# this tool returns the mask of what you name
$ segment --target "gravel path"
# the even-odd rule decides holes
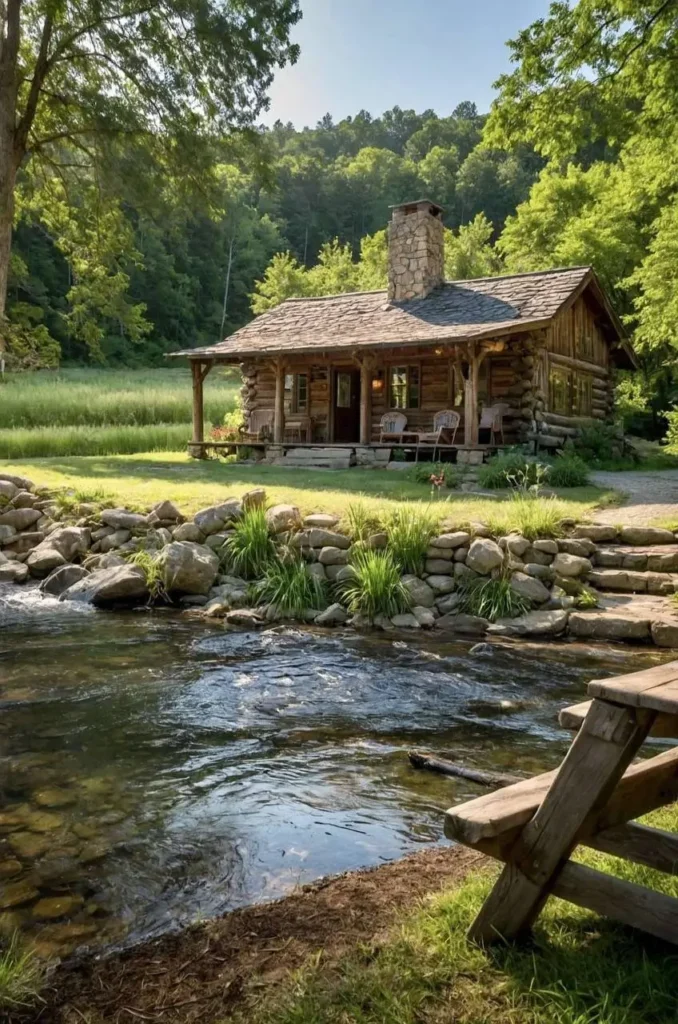
[[[603,509],[595,513],[594,519],[601,523],[631,525],[650,525],[659,519],[674,519],[678,521],[678,470],[663,470],[651,472],[634,471],[624,472],[614,472],[596,471],[591,474],[591,481],[602,488],[612,488],[622,492],[628,497],[623,506]]]

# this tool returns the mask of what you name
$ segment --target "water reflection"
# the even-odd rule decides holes
[[[482,765],[534,772],[557,762],[568,739],[556,725],[556,709],[581,697],[585,680],[656,660],[656,654],[569,646],[502,646],[443,643],[424,637],[408,640],[279,628],[242,634],[167,613],[98,614],[40,599],[24,590],[23,606],[0,602],[0,744],[2,796],[0,811],[0,929],[25,928],[45,953],[60,953],[82,945],[129,941],[282,892],[315,876],[395,858],[423,844],[441,841],[441,811],[477,790],[470,784],[410,770],[404,752],[414,744]]]

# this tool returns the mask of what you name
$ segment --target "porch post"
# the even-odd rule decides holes
[[[372,360],[368,357],[364,357],[360,365],[360,441],[361,445],[369,445],[371,441],[371,425],[372,403],[371,388],[372,366]]]
[[[284,429],[284,388],[285,370],[282,358],[277,358],[275,365],[275,395],[273,439],[275,444],[279,445],[283,443]]]
[[[201,444],[204,440],[204,426],[203,377],[201,362],[192,359],[191,365],[193,389],[192,422],[192,443]]]
[[[478,445],[478,421],[477,412],[478,378],[479,358],[474,346],[469,354],[468,369],[468,374],[464,381],[464,445]]]

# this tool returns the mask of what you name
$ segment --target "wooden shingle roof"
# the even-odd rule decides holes
[[[590,267],[578,267],[565,269],[451,282],[446,282],[425,298],[402,303],[389,302],[386,291],[341,294],[327,297],[288,299],[275,308],[264,313],[223,341],[212,346],[173,353],[194,358],[241,359],[281,353],[322,353],[340,350],[448,343],[482,338],[547,326],[563,306],[595,279]]]

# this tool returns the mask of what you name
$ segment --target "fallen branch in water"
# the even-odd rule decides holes
[[[479,784],[493,788],[498,788],[510,785],[523,780],[522,777],[511,774],[493,772],[470,768],[463,765],[440,758],[424,752],[414,750],[409,752],[409,759],[412,766],[418,769],[426,769],[453,777],[460,777]]]

